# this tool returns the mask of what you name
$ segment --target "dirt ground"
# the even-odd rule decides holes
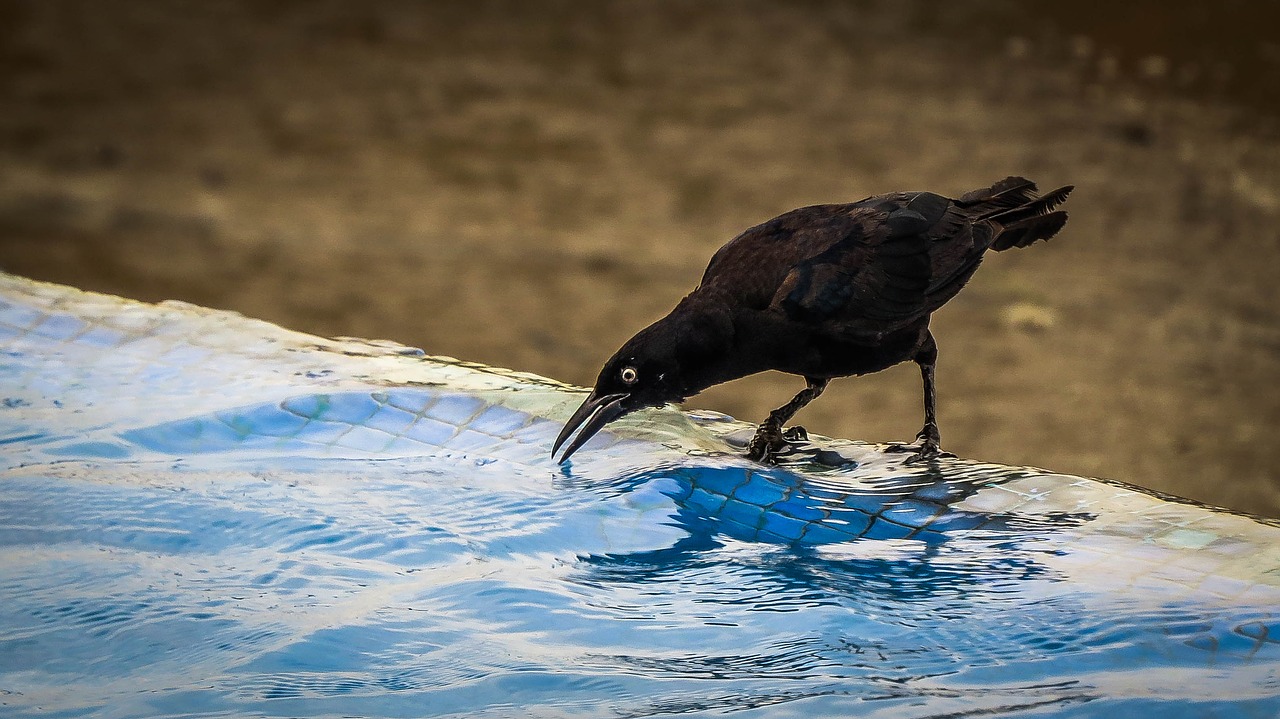
[[[614,348],[693,288],[713,251],[739,231],[793,207],[908,188],[958,193],[1021,173],[1048,187],[1075,183],[1067,229],[1049,243],[991,257],[964,292],[935,316],[943,446],[963,456],[1118,479],[1238,509],[1280,517],[1280,289],[1280,131],[1264,90],[1280,87],[1280,47],[1266,37],[1264,17],[1215,26],[1167,4],[1141,2],[1094,18],[1004,2],[323,2],[93,2],[0,0],[0,269],[146,300],[173,298],[233,310],[313,333],[388,338],[445,354],[588,384]],[[904,365],[875,376],[839,381],[798,419],[813,432],[877,441],[910,439],[921,424],[919,373]],[[799,378],[765,374],[710,390],[690,403],[757,420],[803,386]]]

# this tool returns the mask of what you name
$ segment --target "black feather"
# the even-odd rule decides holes
[[[1022,177],[1010,176],[988,187],[964,193],[955,203],[963,207],[983,203],[989,204],[993,203],[1003,206],[1014,206],[1034,197],[1037,189],[1035,183]]]
[[[991,249],[998,251],[1003,251],[1015,247],[1025,247],[1039,240],[1046,240],[1054,236],[1066,224],[1068,214],[1064,211],[1056,211],[1045,215],[1028,217],[1003,227],[992,244]]]

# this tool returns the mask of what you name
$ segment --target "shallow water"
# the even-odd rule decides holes
[[[187,308],[131,305],[1,277],[0,435],[0,704],[6,717],[248,716],[915,716],[1275,716],[1280,710],[1280,531],[1275,526],[1090,480],[957,460],[917,469],[870,445],[824,440],[776,467],[760,468],[733,455],[741,426],[713,415],[654,412],[599,435],[564,468],[549,461],[549,445],[578,396],[529,378],[420,357],[403,347],[321,341],[245,320]]]

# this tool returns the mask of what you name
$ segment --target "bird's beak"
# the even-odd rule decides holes
[[[602,396],[593,391],[565,425],[554,443],[552,450],[553,458],[561,446],[578,427],[582,427],[576,438],[570,443],[558,462],[563,463],[579,448],[605,425],[628,411],[623,406],[623,401],[631,396],[626,393],[609,394]]]

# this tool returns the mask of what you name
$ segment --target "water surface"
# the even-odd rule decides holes
[[[136,305],[0,277],[0,468],[0,708],[15,717],[869,716],[1273,717],[1280,711],[1280,533],[1274,525],[1092,480],[959,460],[915,468],[871,445],[825,440],[776,467],[755,466],[734,454],[742,426],[721,417],[661,411],[634,418],[593,440],[564,468],[549,461],[549,445],[578,396],[552,383],[428,357],[399,346],[318,340],[239,318],[185,307]]]

